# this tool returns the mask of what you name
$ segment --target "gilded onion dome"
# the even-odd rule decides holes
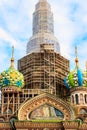
[[[76,51],[76,56],[75,63],[76,61],[76,66],[74,70],[70,72],[64,80],[65,86],[66,84],[67,89],[77,87],[83,87],[81,86],[87,87],[87,72],[85,71],[83,71],[80,69],[78,64],[79,62],[77,55],[77,47],[75,53]]]
[[[15,86],[19,88],[23,88],[24,84],[24,79],[23,74],[22,74],[15,69],[14,66],[14,59],[13,55],[14,51],[14,47],[11,48],[13,48],[12,51],[11,65],[8,69],[0,74],[0,86],[1,88],[6,87]]]

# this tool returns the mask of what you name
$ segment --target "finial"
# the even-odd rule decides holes
[[[11,63],[11,67],[14,67],[14,46],[12,46],[12,52]]]
[[[14,46],[12,44],[12,57],[14,57]]]
[[[78,61],[79,63],[77,51],[77,46],[75,47],[75,51],[76,59],[75,57],[76,67],[78,67]]]
[[[77,58],[77,46],[75,46],[75,54]]]

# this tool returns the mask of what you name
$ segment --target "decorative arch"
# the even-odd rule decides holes
[[[5,117],[0,117],[0,122],[5,122]]]
[[[87,114],[87,110],[85,108],[81,108],[80,110],[80,114]]]
[[[49,104],[47,105],[51,106],[60,111],[64,114],[64,120],[67,120],[74,119],[74,114],[73,110],[70,106],[70,105],[66,103],[66,102],[59,98],[57,98],[57,97],[50,94],[45,93],[40,95],[39,95],[35,97],[34,98],[29,100],[22,104],[18,112],[18,119],[21,120],[29,120],[29,116],[28,115],[38,108],[46,104]]]

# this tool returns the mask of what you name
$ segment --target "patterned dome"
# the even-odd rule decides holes
[[[83,86],[87,87],[87,79],[86,75],[87,77],[87,72],[85,72],[81,71],[81,69],[77,67],[72,71],[70,72],[64,80],[64,82],[67,88],[71,88]]]
[[[82,86],[87,87],[87,72],[85,71],[83,71],[79,68],[78,63],[79,61],[77,55],[77,49],[76,52],[76,56],[75,63],[76,61],[76,66],[74,70],[70,72],[64,80],[64,82],[66,86],[67,89],[77,87],[81,87]]]
[[[12,51],[11,65],[8,70],[5,71],[0,74],[0,86],[1,88],[6,87],[14,86],[19,88],[23,88],[24,84],[24,79],[23,75],[14,68],[14,56],[13,58],[14,47]]]
[[[9,69],[5,71],[0,74],[0,87],[3,88],[1,87],[11,86],[15,86],[21,88],[24,86],[24,79],[23,75],[19,72],[13,67],[10,67]]]

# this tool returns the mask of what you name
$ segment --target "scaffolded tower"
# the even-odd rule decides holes
[[[53,13],[51,12],[51,8],[49,4],[46,0],[41,0],[36,4],[35,8],[35,12],[33,14],[33,34],[28,43],[27,44],[27,55],[18,61],[18,68],[20,72],[22,72],[25,78],[25,88],[27,89],[31,89],[34,93],[36,89],[37,90],[53,93],[52,94],[58,95],[62,94],[63,96],[66,92],[66,90],[64,86],[63,80],[69,71],[69,61],[62,56],[60,54],[60,47],[56,37],[54,35],[54,28],[53,17]]]
[[[33,14],[33,34],[29,41],[27,45],[27,54],[29,54],[33,52],[40,52],[41,48],[41,45],[44,44],[54,44],[54,48],[55,52],[60,53],[60,49],[59,44],[55,36],[54,35],[54,28],[53,13],[51,12],[51,8],[49,4],[46,0],[41,0],[36,4],[35,8],[35,12]]]

